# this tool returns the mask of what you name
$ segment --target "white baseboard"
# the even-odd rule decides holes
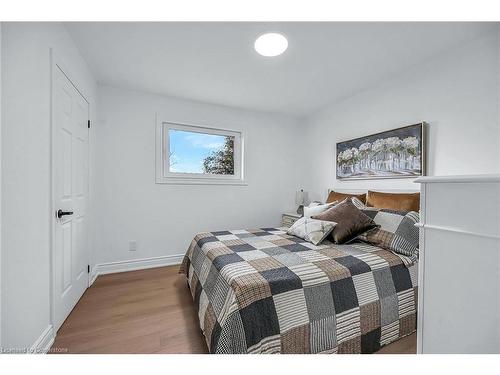
[[[122,261],[105,263],[95,265],[92,269],[90,281],[90,285],[92,285],[96,278],[100,275],[146,269],[181,264],[184,254],[175,254],[177,255],[172,255],[157,257]]]
[[[48,352],[54,342],[55,338],[55,334],[52,325],[49,325],[42,333],[40,336],[30,348],[30,353],[35,354],[44,354]]]

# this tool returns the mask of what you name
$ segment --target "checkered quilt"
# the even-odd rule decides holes
[[[200,325],[211,353],[371,353],[383,346],[415,331],[416,327],[417,283],[417,263],[405,265],[400,257],[389,251],[362,243],[336,245],[326,241],[317,246],[289,234],[279,228],[262,228],[253,230],[236,230],[201,233],[195,236],[183,261],[180,272],[186,274],[193,298],[198,308]]]

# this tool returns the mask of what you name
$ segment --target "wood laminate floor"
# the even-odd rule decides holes
[[[197,312],[193,302],[184,276],[177,274],[178,266],[158,268],[99,276],[92,286],[88,289],[59,330],[53,346],[53,352],[66,353],[207,353],[205,341],[199,327]],[[381,349],[378,353],[397,354],[412,354],[416,352],[416,335],[413,334]]]

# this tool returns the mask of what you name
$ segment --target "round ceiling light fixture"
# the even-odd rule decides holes
[[[261,55],[267,57],[272,57],[280,55],[285,52],[288,47],[288,42],[287,38],[283,35],[279,33],[266,33],[259,36],[254,43],[254,47],[257,52]]]

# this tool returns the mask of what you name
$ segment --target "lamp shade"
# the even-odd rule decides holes
[[[300,189],[296,194],[296,204],[299,205],[303,205],[304,203],[305,198],[305,194],[303,190],[304,189]]]

